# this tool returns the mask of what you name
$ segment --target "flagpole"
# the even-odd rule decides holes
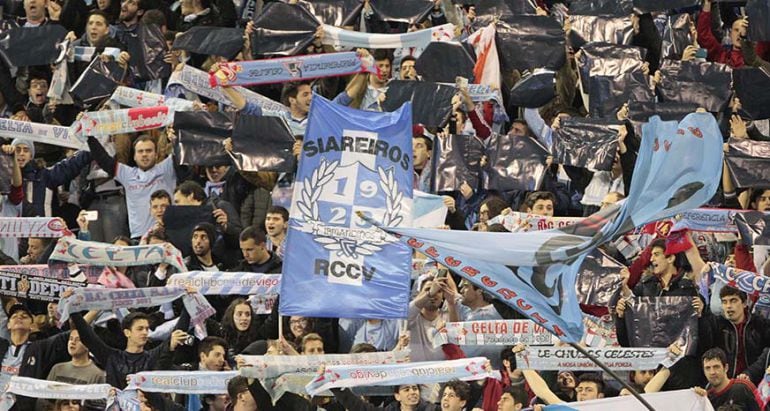
[[[630,391],[631,394],[650,411],[655,411],[655,409],[629,384],[618,376],[597,358],[589,353],[587,350],[578,344],[570,342],[569,345],[578,351],[583,355],[588,358],[617,381],[625,388]]]

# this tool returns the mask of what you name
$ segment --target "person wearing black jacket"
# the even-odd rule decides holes
[[[265,233],[253,226],[248,226],[240,233],[239,240],[240,249],[244,258],[234,267],[228,271],[237,272],[270,273],[281,273],[282,269],[282,262],[281,258],[272,252],[267,250]]]

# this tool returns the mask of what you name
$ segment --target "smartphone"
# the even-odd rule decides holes
[[[705,60],[707,57],[708,52],[707,49],[703,48],[699,48],[696,52],[695,57],[696,59],[700,59]]]
[[[461,76],[457,76],[456,79],[456,87],[460,89],[465,88],[467,88],[469,83],[467,78]]]
[[[98,218],[98,211],[94,210],[92,211],[86,211],[86,212],[84,216],[86,221],[96,221]]]

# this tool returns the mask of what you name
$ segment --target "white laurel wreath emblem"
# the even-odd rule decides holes
[[[381,245],[388,242],[383,234],[382,244],[364,240],[324,235],[319,232],[325,224],[320,221],[320,214],[318,206],[318,201],[325,186],[333,181],[334,173],[339,165],[339,160],[329,161],[322,159],[319,165],[308,178],[303,179],[303,187],[300,194],[301,198],[296,203],[304,221],[312,226],[311,230],[314,235],[314,241],[323,244],[324,248],[331,251],[336,251],[337,255],[352,258],[371,255],[381,250]],[[385,226],[391,226],[398,225],[403,221],[403,217],[400,213],[402,209],[403,194],[399,190],[398,183],[395,179],[395,174],[393,169],[386,170],[382,167],[378,167],[379,185],[385,194],[386,200],[385,212],[380,223]]]

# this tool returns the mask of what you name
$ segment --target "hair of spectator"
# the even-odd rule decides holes
[[[526,406],[529,402],[527,393],[521,387],[510,386],[502,390],[502,394],[510,394],[514,401],[514,405],[519,404]]]
[[[168,236],[165,231],[166,230],[161,227],[149,231],[147,235],[147,240],[150,241],[151,239],[155,239],[159,240],[163,242],[168,242],[169,240]]]
[[[239,240],[242,242],[248,241],[250,239],[254,240],[255,244],[259,245],[265,243],[266,239],[265,233],[257,227],[253,226],[248,226],[240,233]]]
[[[289,106],[289,98],[296,98],[299,92],[300,87],[304,85],[310,86],[312,82],[306,81],[299,81],[293,82],[286,83],[283,87],[281,95],[281,101],[284,105]]]
[[[272,206],[268,209],[266,214],[280,214],[284,222],[288,222],[289,218],[289,212],[285,207],[279,206]]]
[[[167,20],[165,14],[160,10],[156,9],[146,10],[141,19],[141,22],[147,25],[154,24],[158,26],[158,27],[167,26]]]
[[[132,312],[125,316],[122,321],[121,326],[122,330],[130,330],[136,321],[145,320],[149,323],[151,318],[145,313],[136,311],[137,312]]]
[[[605,384],[601,374],[597,373],[586,373],[581,375],[578,379],[577,383],[578,385],[584,382],[589,382],[593,383],[597,385],[597,390],[600,394],[604,392]]]
[[[302,337],[301,343],[300,345],[303,353],[305,351],[305,347],[308,342],[314,341],[318,341],[322,343],[323,345],[323,340],[321,336],[319,334],[315,333],[309,333]]]
[[[459,399],[467,402],[470,400],[471,392],[470,386],[467,382],[461,381],[457,379],[453,379],[445,384],[442,390],[442,394],[439,398],[443,397],[443,393],[446,388],[451,388]]]
[[[393,59],[391,53],[386,49],[378,49],[374,51],[373,56],[374,60],[377,61],[387,60],[392,63]]]
[[[506,229],[504,225],[499,223],[495,223],[488,226],[487,229],[488,232],[508,232],[510,231]]]
[[[542,200],[550,200],[554,206],[557,204],[555,195],[548,191],[536,191],[527,195],[524,203],[527,209],[533,208],[536,202]]]
[[[410,55],[408,55],[403,57],[402,58],[399,68],[400,67],[402,67],[405,62],[407,62],[412,61],[416,63],[416,59],[417,60],[414,56]]]
[[[421,136],[414,136],[413,139],[422,139],[424,142],[429,152],[432,152],[433,148],[433,141],[428,137],[424,135],[419,135]]]
[[[770,187],[762,187],[760,188],[755,188],[752,192],[750,197],[749,206],[752,207],[766,191],[770,191]]]
[[[232,403],[236,403],[238,394],[248,391],[248,380],[244,377],[239,375],[234,377],[230,379],[227,385],[227,390],[230,397]]]
[[[508,203],[501,198],[496,196],[488,196],[480,205],[486,205],[489,211],[488,216],[489,220],[501,214],[504,209],[509,207]]]
[[[208,336],[201,341],[198,346],[198,354],[202,353],[207,355],[217,346],[221,346],[226,353],[228,349],[228,344],[223,338],[214,336]]]
[[[206,195],[204,190],[202,186],[196,182],[192,180],[187,180],[178,185],[175,190],[175,194],[177,191],[186,197],[192,194],[194,200],[202,202],[206,200]]]
[[[401,385],[397,385],[393,386],[393,391],[394,393],[398,393],[401,389],[403,387],[416,386],[418,390],[420,390],[420,386],[416,384],[403,384]]]
[[[122,235],[118,235],[112,239],[111,243],[114,244],[118,242],[123,242],[129,245],[129,246],[133,244],[133,241],[128,236]]]
[[[728,296],[738,296],[744,304],[747,300],[747,294],[739,289],[726,285],[720,290],[719,294],[720,300]]]
[[[702,355],[701,360],[703,362],[716,359],[720,361],[725,367],[728,363],[726,354],[723,349],[719,348],[711,348]]]
[[[87,20],[89,20],[93,16],[100,16],[104,19],[106,24],[109,26],[110,22],[110,18],[107,13],[101,10],[97,9],[90,12],[89,12]]]
[[[165,199],[169,201],[170,204],[172,201],[171,196],[167,191],[163,189],[160,189],[155,191],[151,194],[150,201],[152,201],[158,199]]]
[[[152,143],[155,150],[157,150],[157,145],[155,139],[153,139],[150,135],[144,134],[136,138],[136,139],[133,143],[133,148],[135,149],[137,145],[138,144],[142,142],[148,142],[148,141]]]
[[[358,343],[353,346],[350,351],[351,354],[364,353],[368,353],[377,352],[377,348],[371,344],[367,343]]]
[[[666,240],[662,238],[660,238],[653,240],[650,244],[650,250],[655,249],[653,248],[658,248],[662,249],[665,253],[667,247],[666,246]]]

